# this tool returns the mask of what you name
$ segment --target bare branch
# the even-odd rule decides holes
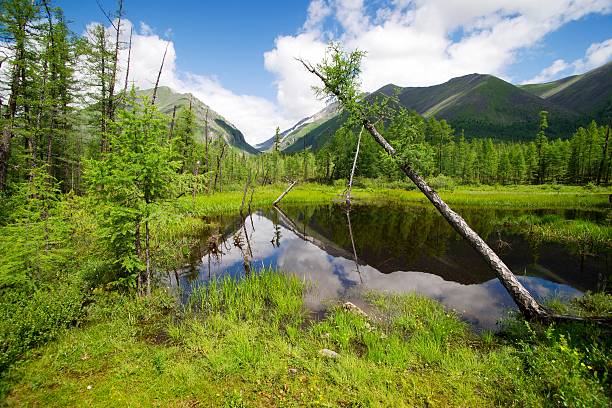
[[[116,29],[114,30],[118,30],[114,23],[107,12],[104,10],[99,0],[96,0],[96,2],[100,10],[107,19],[111,25]]]
[[[152,105],[156,104],[155,103],[157,90],[159,85],[160,78],[162,73],[165,59],[170,42],[168,41],[166,45],[164,53],[159,71],[153,92],[152,97]]]
[[[131,58],[132,38],[133,31],[133,27],[131,27],[130,30],[130,36],[128,50],[128,55],[126,73],[124,87],[123,93],[126,94],[127,92],[128,81],[129,77],[129,73]]]

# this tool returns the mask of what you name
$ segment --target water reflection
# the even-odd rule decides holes
[[[272,209],[256,212],[246,223],[239,217],[222,217],[218,219],[219,229],[211,233],[220,235],[220,254],[212,257],[205,242],[191,253],[197,255],[190,270],[179,277],[181,286],[187,288],[216,276],[244,274],[244,253],[232,243],[238,230],[249,241],[253,270],[269,266],[297,276],[313,284],[304,301],[314,311],[323,310],[330,301],[358,297],[366,290],[379,290],[397,293],[417,292],[438,300],[449,308],[457,310],[464,318],[480,328],[494,328],[495,324],[513,305],[511,298],[493,274],[472,248],[455,233],[438,214],[423,207],[401,208],[358,206],[348,215],[340,206],[294,207],[286,210]],[[500,251],[501,256],[522,282],[539,299],[555,296],[571,298],[586,290],[597,290],[602,276],[609,276],[607,258],[602,255],[585,260],[559,245],[545,243],[534,246],[522,238],[497,228],[492,221],[504,215],[494,210],[462,211],[467,220],[489,243]]]

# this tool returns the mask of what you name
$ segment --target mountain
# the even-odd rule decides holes
[[[565,87],[546,98],[551,102],[569,109],[571,109],[584,115],[593,116],[596,120],[610,122],[612,109],[612,61],[607,64],[581,75],[578,79],[569,84]]]
[[[317,130],[319,126],[326,123],[339,114],[337,103],[333,103],[313,115],[298,121],[295,125],[279,134],[280,142],[280,150],[290,153],[301,150],[303,147],[297,146],[297,141],[302,141],[303,146],[302,136],[308,135],[308,139],[312,139],[314,141],[319,139]],[[276,135],[255,146],[259,151],[269,151],[273,149]],[[313,147],[313,143],[308,143],[308,146]]]
[[[447,120],[457,130],[463,129],[467,137],[492,137],[497,139],[530,140],[537,134],[540,110],[549,111],[549,125],[548,134],[553,137],[569,137],[577,128],[593,119],[600,121],[610,120],[612,109],[612,62],[584,74],[572,76],[544,84],[514,85],[492,75],[472,74],[454,78],[442,84],[426,87],[401,87],[391,84],[385,86],[368,96],[369,100],[384,97],[396,97],[400,105],[424,116]],[[300,131],[290,132],[292,142],[282,149],[286,152],[301,151],[305,146],[315,149],[325,144],[328,139],[343,123],[343,115],[338,113],[323,120],[310,123],[312,127],[302,127]]]
[[[544,83],[539,83],[516,85],[520,88],[532,94],[545,99],[557,93],[578,80],[583,76],[581,75],[573,75],[568,77],[562,78],[558,80]]]
[[[175,106],[177,107],[177,111],[182,107],[188,107],[191,99],[192,109],[195,115],[197,124],[196,137],[204,142],[204,128],[208,110],[208,122],[209,136],[213,141],[221,137],[230,145],[251,154],[258,154],[259,151],[246,142],[243,134],[232,124],[223,117],[211,109],[205,104],[191,94],[184,94],[175,92],[171,88],[164,86],[160,86],[157,91],[156,98],[156,105],[159,110],[164,113],[171,116]],[[153,89],[137,91],[138,95],[152,96]]]
[[[557,105],[580,114],[590,116],[597,120],[604,121],[609,121],[612,103],[612,61],[602,66],[580,75],[575,75],[550,82],[542,84],[532,84],[520,85],[521,88]]]
[[[434,116],[439,119],[445,119],[457,129],[462,129],[471,137],[493,137],[507,139],[523,139],[536,133],[539,120],[538,113],[543,110],[549,111],[550,134],[561,135],[565,130],[570,129],[578,118],[576,113],[530,93],[514,85],[492,75],[472,74],[452,79],[443,84],[426,87],[411,87],[396,89],[398,99],[401,105],[426,117]],[[387,86],[376,92],[383,93],[390,88]]]

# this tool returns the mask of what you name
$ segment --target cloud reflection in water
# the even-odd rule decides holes
[[[322,311],[330,301],[357,296],[365,291],[373,290],[394,293],[404,293],[415,292],[437,300],[450,309],[456,310],[462,317],[472,323],[475,327],[493,329],[498,320],[506,315],[509,309],[514,307],[512,300],[498,280],[494,278],[482,283],[474,284],[465,284],[446,280],[439,276],[431,273],[412,271],[398,271],[386,274],[369,265],[360,265],[358,273],[354,260],[339,256],[333,256],[312,242],[304,241],[288,228],[280,226],[281,239],[278,248],[271,241],[275,233],[275,224],[261,213],[253,214],[254,231],[250,222],[246,222],[254,257],[253,264],[254,269],[268,266],[296,276],[312,284],[305,298],[306,306],[315,311]],[[209,276],[216,277],[225,275],[240,276],[244,273],[241,250],[232,246],[232,237],[226,237],[224,253],[220,259],[212,261],[210,269],[206,255],[201,261],[198,278],[190,282],[187,276],[182,277],[181,286],[205,282]],[[519,280],[538,298],[543,299],[553,295],[568,298],[578,296],[580,292],[570,286],[549,281],[543,278],[526,276],[520,276]]]

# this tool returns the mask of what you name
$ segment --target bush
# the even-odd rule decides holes
[[[0,373],[4,372],[8,367],[30,349],[54,338],[66,328],[78,322],[82,315],[83,291],[78,283],[72,282],[52,287],[40,288],[30,295],[25,292],[12,292],[3,294],[0,304]]]
[[[428,178],[429,185],[435,190],[448,190],[452,191],[456,188],[457,184],[453,178],[442,174],[435,177]]]

